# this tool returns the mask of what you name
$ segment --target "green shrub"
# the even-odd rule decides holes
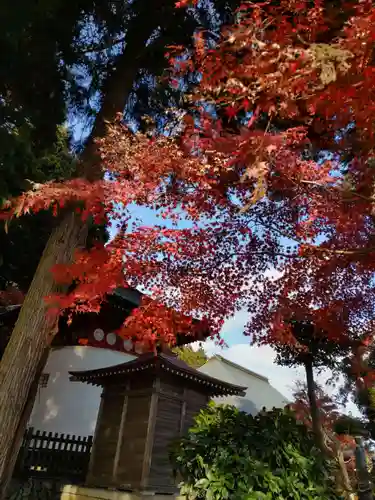
[[[176,474],[181,478],[181,493],[190,499],[225,500],[297,499],[310,500],[337,499],[330,476],[331,465],[323,459],[320,453],[314,446],[310,431],[303,425],[297,423],[292,413],[287,410],[275,410],[253,417],[242,412],[231,406],[217,406],[212,403],[197,416],[195,425],[190,429],[188,435],[174,445],[171,455]]]

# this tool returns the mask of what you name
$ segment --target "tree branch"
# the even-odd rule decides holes
[[[319,187],[327,191],[331,189],[333,189],[343,194],[345,191],[341,188],[337,186],[332,186],[334,185],[328,186],[326,185],[318,182],[305,179],[300,180],[300,182],[304,184],[312,185],[318,187]],[[353,195],[357,198],[373,203],[375,202],[375,198],[365,196],[355,192],[351,193]],[[358,201],[354,198],[347,198],[349,199],[345,199],[345,202]]]
[[[366,248],[358,249],[350,249],[344,250],[334,249],[324,248],[312,245],[306,245],[305,243],[305,246],[314,250],[315,251],[322,253],[328,253],[342,255],[365,255],[370,253],[375,252],[375,247]]]
[[[85,48],[80,51],[79,50],[79,54],[84,55],[84,54],[100,52],[111,48],[118,44],[123,43],[126,39],[126,35],[124,35],[119,38],[115,40],[111,40],[106,43],[104,43],[101,45],[92,45]]]

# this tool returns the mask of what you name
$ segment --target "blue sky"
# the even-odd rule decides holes
[[[303,368],[292,368],[280,366],[275,363],[276,352],[269,346],[254,346],[250,344],[250,338],[243,335],[243,329],[247,319],[247,315],[246,311],[240,311],[232,318],[227,320],[223,328],[222,334],[228,344],[227,348],[222,349],[209,340],[202,345],[208,355],[219,354],[233,362],[245,367],[268,378],[271,385],[275,388],[288,399],[292,398],[293,389],[297,381],[305,381],[305,374]],[[328,369],[319,373],[315,373],[316,382],[320,384],[325,390],[327,394],[336,397],[338,385],[330,382],[332,374]],[[360,416],[359,412],[355,404],[350,400],[342,410],[355,416]]]
[[[269,378],[270,383],[281,393],[288,398],[292,398],[292,392],[296,381],[305,380],[305,375],[302,368],[295,369],[276,365],[274,361],[276,356],[275,350],[268,346],[257,346],[251,345],[251,339],[243,334],[244,329],[248,316],[248,311],[240,311],[233,317],[228,319],[225,323],[222,330],[222,336],[228,346],[224,348],[217,347],[214,342],[209,340],[202,345],[209,356],[218,353],[230,360],[266,377]],[[161,220],[154,211],[138,206],[134,206],[133,211],[134,217],[141,218],[145,226],[150,226],[160,224]],[[326,383],[332,375],[330,371],[324,371],[316,376],[317,382],[324,386],[328,394],[334,395],[336,391],[334,387]],[[351,401],[346,407],[346,411],[350,412],[354,415],[359,415],[358,411]],[[168,221],[162,220],[162,222],[168,224]]]
[[[268,346],[258,346],[250,345],[251,339],[243,334],[244,327],[247,321],[248,313],[245,311],[240,311],[234,317],[230,318],[226,321],[222,330],[222,335],[228,347],[222,349],[217,346],[211,341],[205,342],[204,347],[209,355],[220,352],[221,355],[251,370],[269,378],[271,384],[287,398],[291,398],[293,386],[297,380],[305,380],[303,369],[294,369],[275,365],[274,360],[276,355],[272,348]],[[134,205],[132,212],[135,218],[140,218],[145,226],[161,225],[161,223],[169,225],[168,221],[158,218],[155,212],[147,208]],[[74,140],[78,142],[82,142],[91,130],[87,123],[76,121],[70,121],[69,126],[72,128]],[[331,373],[327,371],[316,375],[317,381],[324,387],[328,394],[335,394],[335,388],[327,384],[327,380],[331,377]],[[346,407],[346,411],[358,416],[358,411],[353,403],[350,402]],[[114,226],[110,230],[111,237],[115,234],[116,230]]]

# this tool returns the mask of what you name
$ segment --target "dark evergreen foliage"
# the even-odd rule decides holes
[[[28,180],[39,182],[70,177],[75,171],[74,159],[69,152],[69,147],[79,153],[84,138],[92,125],[102,97],[111,83],[111,77],[122,53],[128,50],[134,78],[125,112],[125,119],[138,127],[142,125],[142,115],[149,115],[161,123],[166,107],[183,105],[181,93],[171,88],[161,76],[169,64],[165,56],[166,46],[174,44],[190,45],[195,30],[199,27],[206,28],[208,34],[217,32],[222,23],[229,21],[238,1],[203,1],[196,10],[177,9],[173,0],[139,0],[119,2],[112,0],[92,0],[32,2],[4,0],[0,10],[0,202],[29,188]],[[7,234],[0,228],[0,289],[10,282],[17,284],[26,291],[54,223],[49,215],[45,213],[13,222]],[[76,123],[83,134],[76,134],[77,141],[73,143],[67,133],[61,133],[61,128],[68,116],[70,123]],[[118,89],[126,95],[128,83],[124,81],[124,89]]]
[[[331,478],[332,466],[315,447],[311,432],[303,425],[297,423],[293,414],[287,410],[273,410],[254,417],[244,413],[231,406],[218,406],[211,404],[208,409],[201,411],[189,433],[173,449],[171,457],[176,471],[182,482],[182,493],[194,499],[225,500],[293,499],[316,500],[340,498],[334,492]]]

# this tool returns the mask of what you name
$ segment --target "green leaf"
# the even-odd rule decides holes
[[[305,427],[297,422],[292,414],[278,410],[272,410],[256,417],[249,416],[230,406],[210,405],[207,409],[200,413],[193,430],[189,431],[187,437],[181,440],[177,448],[174,465],[183,479],[185,485],[189,486],[189,490],[191,498],[216,500],[299,499],[303,500],[314,499],[335,500],[337,497],[334,491],[334,486],[328,478],[331,465],[316,452],[312,436]]]
[[[195,483],[195,486],[198,488],[206,488],[210,483],[210,482],[207,478],[203,478],[199,480]]]

